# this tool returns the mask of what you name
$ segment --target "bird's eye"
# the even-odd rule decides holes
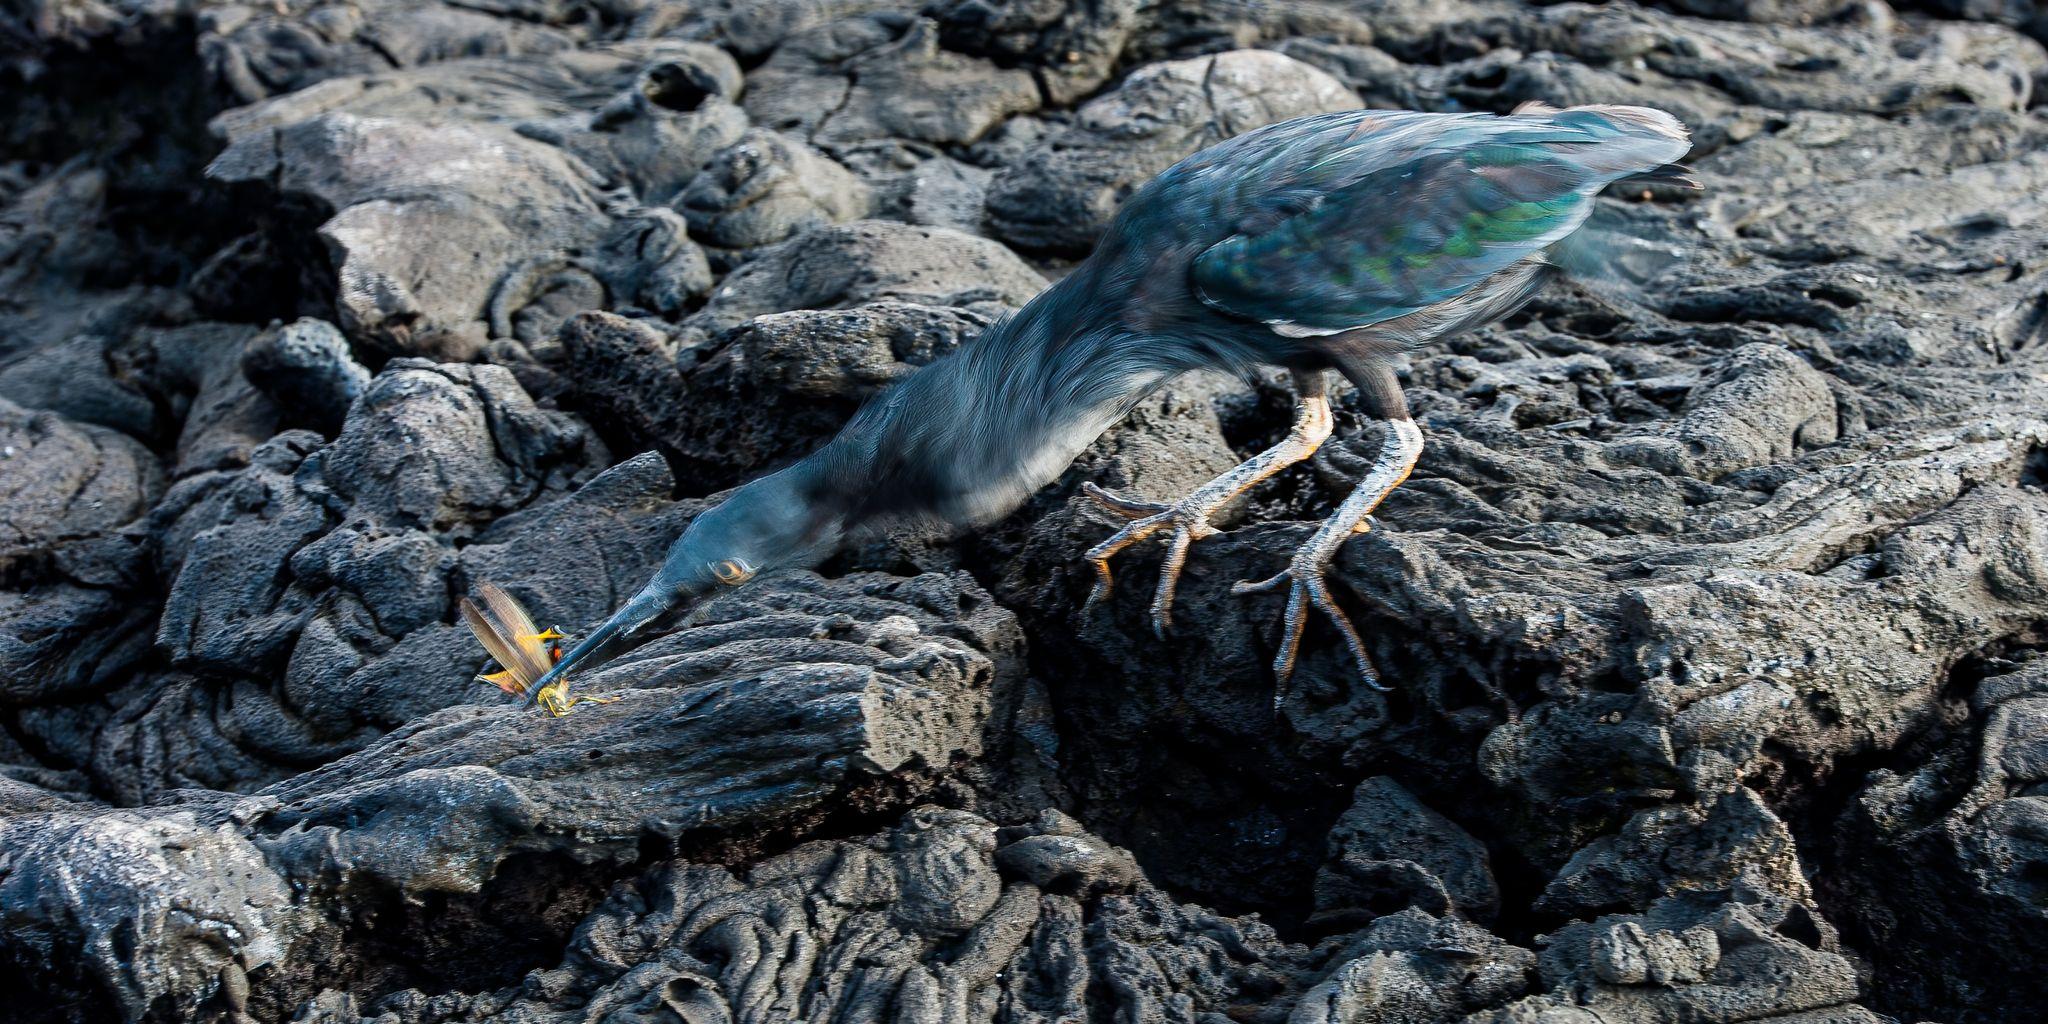
[[[729,585],[735,585],[746,582],[756,571],[744,561],[736,559],[727,559],[713,565],[712,570],[715,577],[722,583]]]

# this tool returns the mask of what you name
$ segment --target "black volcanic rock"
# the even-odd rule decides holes
[[[345,338],[331,324],[309,317],[264,333],[251,341],[241,355],[241,371],[256,388],[270,396],[282,415],[300,425],[330,433],[340,428],[350,407],[369,382],[371,373],[354,359]]]
[[[2042,859],[2043,750],[2044,676],[2039,658],[2030,658],[1976,684],[1973,693],[1954,695],[1945,728],[1934,731],[1909,761],[1874,772],[1836,823],[1844,831],[1838,871],[1822,874],[1820,884],[1839,889],[1850,910],[1843,925],[1867,941],[1887,1002],[1903,1005],[1957,1005],[1959,1021],[1990,1021],[2026,1012],[2042,998],[2042,984],[2024,947],[2043,933],[2038,866]],[[2004,975],[2009,983],[1985,997],[1963,991],[1979,970]]]
[[[1045,279],[1009,249],[995,242],[946,228],[917,227],[889,221],[865,220],[822,228],[766,249],[726,277],[706,305],[691,318],[690,325],[713,332],[740,326],[753,317],[793,310],[840,308],[884,299],[939,305],[1021,305],[1045,286]]]

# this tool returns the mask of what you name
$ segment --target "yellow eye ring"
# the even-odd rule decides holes
[[[755,573],[755,569],[743,560],[737,559],[727,559],[714,564],[711,568],[715,578],[727,585],[737,585],[751,578]]]

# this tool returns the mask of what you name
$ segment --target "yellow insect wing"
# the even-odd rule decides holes
[[[496,585],[484,583],[477,586],[482,605],[465,597],[458,603],[462,614],[471,631],[503,670],[476,677],[516,696],[524,697],[553,664],[558,656],[550,644],[565,637],[552,627],[544,631],[537,630],[531,618],[517,601]],[[536,695],[536,703],[547,715],[563,717],[582,704],[611,704],[620,698],[569,695],[567,678],[559,678]]]
[[[509,669],[499,672],[478,675],[477,679],[495,686],[514,696],[523,696],[525,687]]]
[[[529,686],[551,667],[552,659],[538,629],[524,608],[509,594],[494,584],[481,583],[478,590],[503,636],[510,639],[518,653],[518,664],[501,661],[504,667],[514,669],[526,677],[523,681]]]
[[[484,583],[478,589],[483,601],[483,607],[465,597],[458,603],[465,621],[480,643],[504,671],[482,677],[515,696],[522,696],[548,670],[552,661],[544,640],[540,639],[530,617],[514,598],[493,584]]]
[[[492,675],[504,678],[523,692],[525,682],[520,680],[516,668],[518,661],[517,645],[508,638],[501,635],[495,623],[473,602],[465,597],[459,603],[460,610],[472,633],[489,654],[504,670]]]

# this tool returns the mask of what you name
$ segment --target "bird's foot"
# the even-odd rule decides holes
[[[1134,544],[1162,531],[1172,531],[1151,608],[1155,634],[1163,640],[1171,624],[1173,600],[1191,543],[1219,533],[1209,521],[1227,503],[1280,470],[1307,459],[1330,434],[1333,422],[1325,389],[1325,375],[1321,370],[1295,373],[1299,398],[1294,425],[1280,441],[1199,487],[1181,501],[1171,504],[1137,501],[1116,496],[1091,483],[1083,484],[1083,492],[1107,511],[1128,521],[1123,527],[1085,554],[1096,570],[1096,582],[1087,603],[1091,607],[1108,596],[1113,584],[1108,560]]]
[[[1234,585],[1233,592],[1240,595],[1276,590],[1284,583],[1288,589],[1288,601],[1284,615],[1281,645],[1273,664],[1277,682],[1284,684],[1291,674],[1298,657],[1310,606],[1322,611],[1339,630],[1364,682],[1374,689],[1384,692],[1391,689],[1380,683],[1360,633],[1335,601],[1326,579],[1327,567],[1337,548],[1352,528],[1347,528],[1328,539],[1323,530],[1296,551],[1287,568],[1267,579],[1258,582],[1244,581]],[[1284,702],[1285,687],[1276,687],[1275,708]]]
[[[1261,582],[1241,582],[1233,589],[1240,594],[1274,590],[1287,583],[1289,598],[1283,624],[1284,635],[1274,662],[1275,675],[1282,684],[1291,675],[1300,647],[1310,605],[1320,610],[1337,626],[1365,684],[1383,692],[1390,689],[1379,682],[1360,634],[1332,597],[1326,579],[1327,568],[1343,544],[1354,534],[1369,532],[1374,525],[1371,516],[1383,499],[1409,475],[1422,449],[1422,435],[1413,420],[1404,415],[1389,420],[1392,435],[1372,467],[1336,511],[1294,553],[1287,569]],[[1275,707],[1282,702],[1285,690],[1276,690]]]
[[[1086,552],[1085,558],[1095,567],[1096,580],[1085,607],[1091,607],[1108,597],[1114,585],[1109,560],[1136,543],[1170,529],[1169,545],[1150,609],[1155,635],[1164,640],[1171,625],[1171,608],[1191,543],[1219,533],[1208,521],[1229,496],[1216,497],[1199,492],[1175,504],[1139,501],[1115,495],[1089,481],[1082,485],[1083,493],[1105,510],[1128,521],[1122,528]]]

